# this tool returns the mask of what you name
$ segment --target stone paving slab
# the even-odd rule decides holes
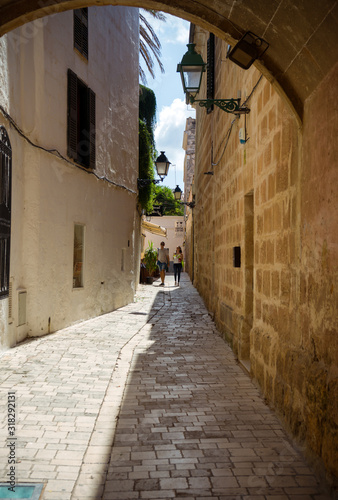
[[[132,304],[113,312],[44,337],[28,341],[4,353],[0,358],[0,480],[7,481],[9,469],[8,426],[8,393],[15,390],[16,413],[15,472],[16,482],[44,482],[43,500],[153,500],[178,498],[203,500],[248,499],[260,500],[309,499],[325,500],[330,498],[324,484],[320,484],[298,449],[290,441],[276,416],[267,406],[248,376],[237,363],[229,346],[222,340],[203,303],[184,273],[181,288],[174,287],[173,276],[167,276],[165,287],[141,285]]]

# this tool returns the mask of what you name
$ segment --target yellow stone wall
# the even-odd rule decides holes
[[[273,403],[293,433],[306,442],[309,450],[324,463],[329,477],[337,476],[337,358],[337,226],[337,156],[334,152],[337,148],[333,135],[338,128],[336,105],[332,110],[333,96],[328,101],[327,90],[337,84],[337,69],[326,79],[320,94],[307,104],[304,127],[300,127],[299,122],[266,79],[254,68],[244,71],[226,59],[227,44],[216,39],[216,98],[236,98],[240,90],[243,103],[255,88],[247,104],[251,111],[246,117],[247,143],[243,146],[239,140],[239,130],[245,127],[245,116],[238,118],[217,108],[208,114],[204,108],[197,109],[194,229],[194,282],[226,340],[230,342],[235,353],[258,382],[268,400]],[[205,61],[207,33],[197,29],[195,39]],[[233,267],[233,247],[241,247],[241,268]],[[198,98],[206,97],[205,79]],[[215,175],[204,175],[212,169]]]

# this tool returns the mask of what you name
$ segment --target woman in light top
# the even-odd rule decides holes
[[[182,250],[180,246],[178,246],[175,253],[173,257],[174,267],[175,286],[180,286],[180,277],[182,269],[183,255]]]

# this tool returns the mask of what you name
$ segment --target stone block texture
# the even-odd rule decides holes
[[[333,89],[337,87],[338,67],[333,68],[306,102],[302,127],[270,83],[253,66],[245,72],[225,58],[227,47],[223,41],[216,39],[215,52],[215,98],[230,98],[240,96],[250,109],[250,114],[237,117],[216,108],[210,113],[198,107],[196,118],[196,149],[194,186],[196,197],[194,216],[194,262],[187,268],[223,336],[231,345],[237,357],[247,365],[267,398],[276,408],[292,432],[305,443],[310,454],[324,464],[328,477],[334,480],[338,474],[337,447],[338,390],[337,373],[338,366],[337,305],[338,248],[337,233],[338,212],[336,196],[337,178],[337,142],[333,136],[338,124],[338,114]],[[198,49],[206,60],[206,44],[209,33],[197,28],[195,34]],[[233,247],[241,247],[241,267],[234,267]],[[240,144],[239,129],[246,129],[247,143]],[[213,168],[213,177],[203,174]],[[202,86],[200,96],[206,95],[206,88]]]

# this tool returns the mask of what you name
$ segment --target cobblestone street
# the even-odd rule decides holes
[[[7,482],[9,449],[6,443],[8,436],[8,391],[15,391],[16,412],[15,477],[17,483],[45,483],[42,500],[94,500],[170,499],[174,498],[216,500],[234,499],[273,500],[295,499],[301,500],[330,498],[297,448],[289,439],[276,415],[269,408],[249,377],[238,364],[230,348],[221,338],[200,297],[184,273],[180,289],[174,286],[173,276],[167,276],[165,287],[140,285],[134,303],[109,314],[84,322],[47,336],[30,340],[2,354],[0,378],[1,396],[1,481]]]

